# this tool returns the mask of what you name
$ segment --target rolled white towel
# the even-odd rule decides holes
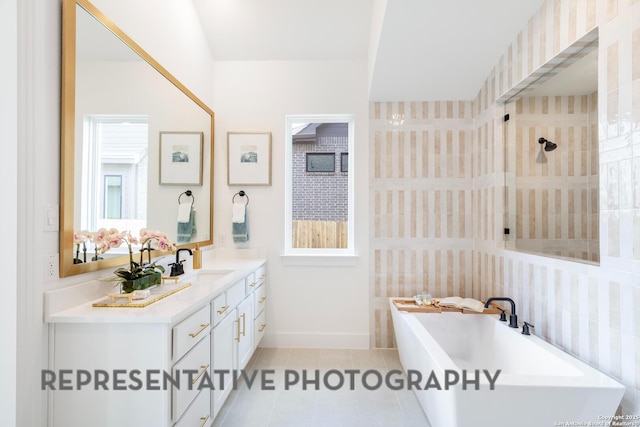
[[[187,223],[190,221],[191,207],[191,203],[181,203],[180,205],[179,203],[177,222],[182,223]]]
[[[235,223],[244,223],[245,221],[245,211],[246,205],[243,203],[233,203],[232,212],[232,222]]]

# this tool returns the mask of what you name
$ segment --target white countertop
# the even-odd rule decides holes
[[[253,258],[251,259],[216,259],[203,261],[203,268],[199,270],[190,270],[180,277],[178,284],[191,283],[191,286],[143,308],[97,307],[91,306],[94,302],[105,299],[106,294],[104,285],[96,284],[78,285],[51,292],[45,293],[45,313],[44,320],[48,323],[158,323],[169,324],[176,323],[207,304],[214,298],[222,292],[239,281],[265,263],[265,258]],[[231,272],[210,283],[197,283],[196,276],[198,272],[217,271],[229,271]],[[87,300],[68,307],[68,301],[72,292],[74,300],[83,299],[83,294],[87,296]]]

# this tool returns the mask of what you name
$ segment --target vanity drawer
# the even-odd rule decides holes
[[[236,307],[245,297],[245,280],[243,279],[235,284],[230,288],[226,292],[226,304],[230,306],[230,309]]]
[[[210,375],[210,338],[208,333],[205,338],[200,341],[182,360],[174,365],[173,372],[174,379],[180,377],[180,388],[172,387],[172,411],[173,419],[179,419],[189,405],[199,393],[198,387],[206,371]],[[189,384],[187,370],[198,372],[192,378],[191,384]],[[206,387],[202,391],[209,391]]]
[[[254,348],[258,346],[265,333],[267,324],[266,323],[266,311],[263,310],[261,314],[257,316],[257,317],[254,321]]]
[[[212,420],[210,408],[210,392],[208,388],[204,388],[200,392],[191,405],[186,411],[182,417],[173,427],[200,427],[209,426]]]
[[[173,350],[173,360],[177,361],[185,354],[201,339],[209,334],[211,320],[209,310],[209,305],[207,305],[194,313],[174,327],[172,332]]]
[[[254,291],[254,290],[257,286],[257,284],[255,272],[251,272],[253,273],[248,274],[245,279],[246,287],[245,292],[246,290],[246,295],[247,295]]]
[[[255,279],[258,287],[259,286],[265,283],[266,279],[266,267],[267,266],[263,265],[256,270],[254,274],[255,274]]]
[[[254,316],[257,317],[264,310],[266,303],[266,285],[260,285],[256,290],[253,295],[254,295]]]
[[[248,294],[252,292],[265,282],[266,275],[266,271],[265,266],[261,266],[255,271],[249,274],[246,278],[246,293]]]
[[[212,302],[212,325],[214,326],[231,311],[232,307],[226,303],[227,299],[226,297],[226,293],[222,293],[222,294],[215,298]]]

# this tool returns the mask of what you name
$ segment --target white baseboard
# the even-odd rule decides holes
[[[307,334],[297,333],[281,333],[271,334],[267,333],[261,342],[259,347],[284,348],[329,348],[352,349],[369,349],[370,338],[369,334],[346,334],[324,333]]]

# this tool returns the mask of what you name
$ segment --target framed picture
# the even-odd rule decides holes
[[[228,185],[271,185],[271,132],[227,132],[227,173]]]
[[[310,152],[306,154],[306,172],[335,172],[335,153],[320,153]]]
[[[159,157],[160,161],[159,174],[159,178],[160,184],[171,185],[202,185],[203,155],[203,132],[160,132],[160,144]]]

